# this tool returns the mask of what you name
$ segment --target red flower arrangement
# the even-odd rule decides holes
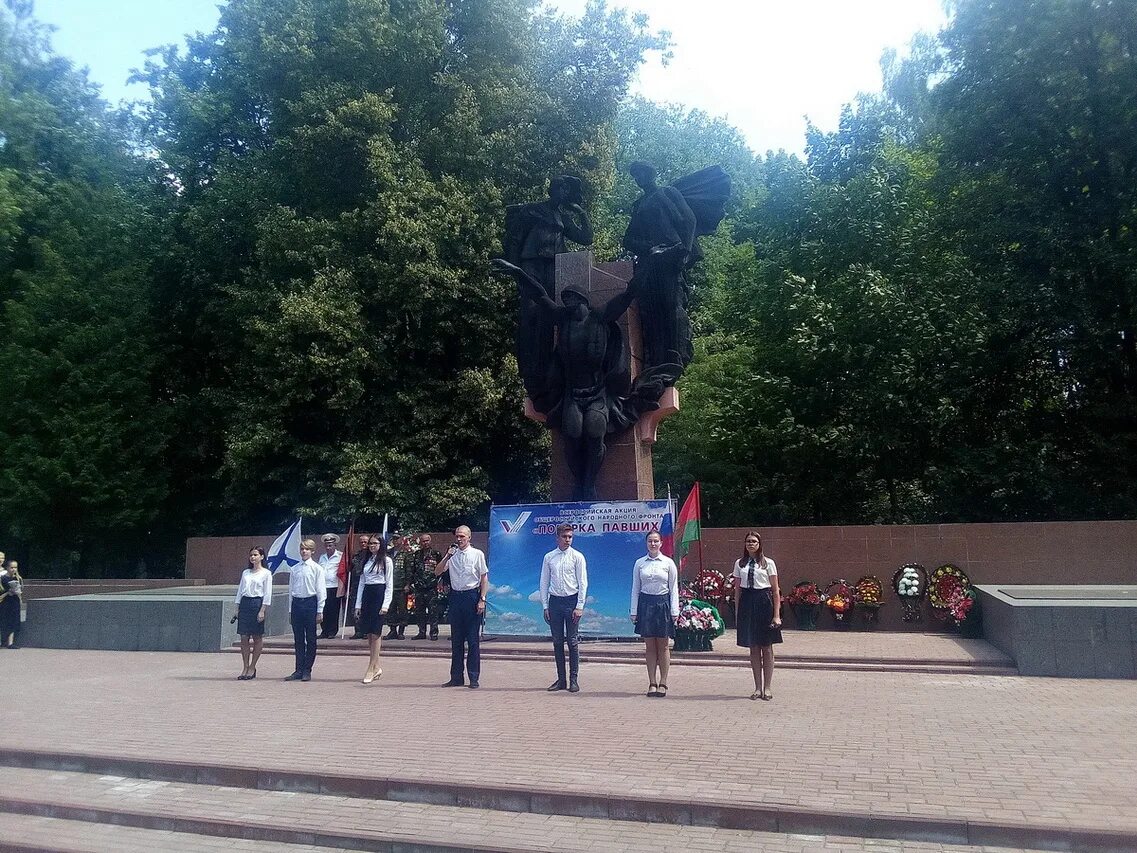
[[[811,581],[804,580],[798,582],[784,598],[785,602],[792,606],[802,605],[807,606],[816,606],[822,604],[822,594],[818,586]]]
[[[959,626],[967,617],[974,604],[974,595],[969,578],[962,570],[952,564],[945,564],[932,571],[928,585],[928,597],[937,615],[944,620],[950,619]]]
[[[703,569],[693,580],[691,586],[695,597],[707,601],[721,601],[724,597],[725,582],[722,574],[713,569]]]

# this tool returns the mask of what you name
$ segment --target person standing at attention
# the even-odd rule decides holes
[[[339,620],[343,598],[345,594],[345,566],[343,566],[343,554],[338,550],[339,536],[330,532],[321,537],[326,551],[319,558],[319,564],[324,573],[326,604],[322,621],[320,639],[335,639],[339,632]]]
[[[585,556],[571,546],[574,536],[571,524],[561,524],[556,527],[557,547],[544,556],[540,578],[540,592],[543,604],[544,618],[551,628],[558,679],[547,689],[552,692],[568,689],[571,693],[579,692],[578,678],[579,668],[579,637],[578,628],[587,594],[587,571]],[[568,678],[566,682],[566,671],[564,646],[567,638],[569,652]]]
[[[367,638],[369,645],[369,663],[361,683],[370,684],[383,674],[379,664],[383,621],[391,606],[393,591],[393,559],[387,553],[386,544],[380,535],[370,537],[367,548],[368,558],[364,565],[355,601],[355,618],[360,630]]]
[[[315,542],[311,538],[301,541],[300,550],[302,562],[291,568],[289,585],[290,603],[290,615],[295,647],[295,671],[284,680],[310,682],[312,669],[316,655],[317,625],[323,614],[326,597],[326,590],[324,570],[312,557],[315,550]]]
[[[471,529],[463,524],[455,530],[455,542],[434,569],[436,577],[448,572],[450,582],[449,605],[449,620],[451,631],[452,656],[450,680],[443,687],[464,686],[463,662],[469,677],[469,689],[479,688],[480,666],[480,624],[485,612],[488,583],[488,568],[484,553],[470,544]]]
[[[749,649],[749,653],[755,689],[750,699],[772,700],[773,696],[771,688],[774,665],[773,644],[782,643],[779,582],[775,562],[763,554],[760,535],[754,530],[746,534],[742,556],[735,562],[733,572],[736,582],[734,601],[737,625],[737,645]]]
[[[265,552],[260,546],[250,549],[248,567],[242,572],[235,600],[238,606],[237,622],[244,668],[237,680],[250,680],[256,678],[256,666],[262,651],[267,607],[271,606],[273,575],[264,565]]]
[[[678,572],[675,564],[670,557],[661,553],[661,535],[653,531],[646,536],[647,554],[634,563],[631,599],[631,618],[637,634],[644,638],[649,679],[648,697],[661,698],[667,696],[669,672],[669,640],[675,636],[676,621],[679,615]]]

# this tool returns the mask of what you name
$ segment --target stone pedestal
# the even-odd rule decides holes
[[[655,498],[651,446],[654,442],[659,421],[678,410],[678,393],[671,387],[662,397],[660,410],[648,413],[632,428],[606,437],[607,452],[597,480],[597,497],[601,500],[642,500]],[[556,259],[556,279],[558,300],[564,287],[571,283],[588,293],[593,307],[600,307],[625,290],[633,271],[632,261],[621,261],[594,265],[590,251],[559,254]],[[552,430],[553,443],[551,465],[551,501],[559,502],[572,500],[574,482],[565,460],[563,443],[558,430]],[[619,322],[631,354],[631,375],[633,380],[642,370],[642,344],[637,304],[633,304]],[[542,423],[545,417],[534,410],[527,399],[524,414]]]

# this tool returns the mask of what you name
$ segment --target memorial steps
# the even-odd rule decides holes
[[[322,853],[333,850],[402,851],[496,851],[514,853],[555,850],[657,853],[661,850],[728,851],[896,850],[959,853],[999,850],[1132,850],[1137,835],[1057,826],[1032,826],[896,815],[860,816],[770,807],[742,807],[726,803],[654,800],[633,795],[618,798],[561,791],[463,787],[456,784],[406,782],[210,766],[29,753],[6,750],[0,757],[5,767],[5,793],[0,794],[0,847],[6,851],[67,851],[71,853],[112,853],[231,850],[252,853]]]
[[[776,650],[777,668],[855,672],[895,672],[954,675],[1019,675],[1012,660],[988,644],[975,640],[960,642],[956,637],[900,634],[889,634],[897,651],[890,654],[883,651],[880,642],[866,649],[860,635],[819,632],[808,637],[806,651],[788,650],[803,645],[801,633],[786,631],[786,644]],[[551,640],[483,640],[481,651],[483,660],[553,661]],[[639,642],[586,641],[580,645],[581,664],[604,664],[643,665],[644,648]],[[749,667],[745,651],[734,646],[732,631],[715,642],[715,650],[710,652],[672,652],[672,664],[681,666]],[[438,641],[402,639],[382,642],[381,654],[385,657],[421,657],[450,659],[450,639],[444,634]],[[364,640],[336,639],[318,641],[318,655],[368,656],[367,644]],[[264,654],[293,654],[291,636],[265,637]],[[850,649],[847,638],[853,638],[854,646]],[[228,651],[239,651],[239,644]]]

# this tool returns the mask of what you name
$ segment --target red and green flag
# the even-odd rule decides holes
[[[699,541],[701,546],[701,510],[700,487],[699,483],[695,482],[680,511],[674,528],[675,544],[675,555],[678,559],[679,567],[681,573],[685,567],[688,553],[693,542]],[[700,564],[702,563],[700,553]]]

